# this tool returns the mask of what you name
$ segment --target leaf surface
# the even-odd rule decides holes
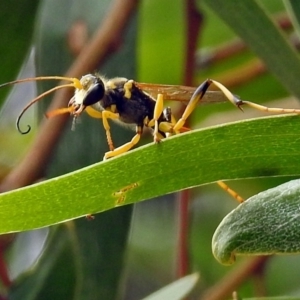
[[[214,235],[212,243],[213,251],[214,255],[221,263],[230,264],[234,262],[236,255],[263,255],[300,253],[300,180],[293,180],[276,187],[262,192],[250,198],[226,216],[218,227]]]
[[[0,233],[27,230],[62,222],[88,214],[105,211],[119,206],[137,202],[161,195],[188,188],[214,182],[218,180],[260,177],[296,175],[300,174],[300,166],[299,162],[300,152],[300,118],[297,116],[263,118],[233,123],[190,132],[166,139],[159,144],[152,143],[110,160],[98,163],[65,175],[51,179],[47,181],[0,195]]]

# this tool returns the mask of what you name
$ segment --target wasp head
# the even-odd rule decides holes
[[[98,76],[93,75],[89,74],[82,77],[80,81],[81,86],[75,89],[74,96],[70,100],[68,106],[71,110],[71,114],[75,116],[79,116],[86,107],[94,104],[101,100],[104,96],[105,92],[105,87],[102,79]]]
[[[75,92],[69,103],[67,108],[62,108],[51,111],[45,114],[47,117],[51,117],[57,115],[68,113],[72,114],[75,117],[79,116],[84,109],[88,106],[92,105],[99,101],[104,97],[105,91],[105,86],[102,79],[98,76],[90,74],[83,76],[80,80],[76,78],[56,76],[45,76],[30,78],[21,79],[5,83],[0,85],[0,88],[18,83],[33,81],[46,80],[62,80],[71,82],[71,83],[59,85],[41,94],[32,100],[25,107],[21,112],[18,117],[16,123],[17,128],[20,133],[27,134],[31,128],[28,124],[28,129],[24,131],[20,129],[20,121],[23,115],[27,110],[30,107],[45,96],[59,89],[70,87],[75,88]]]

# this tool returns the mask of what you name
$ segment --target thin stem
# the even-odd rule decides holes
[[[185,63],[184,84],[188,86],[193,85],[194,74],[195,64],[195,51],[196,51],[198,35],[200,30],[200,26],[202,22],[202,15],[198,12],[194,2],[194,0],[186,0],[187,30],[186,57]],[[186,190],[179,193],[179,227],[178,248],[177,271],[177,275],[179,278],[185,276],[189,271],[189,253],[188,249],[189,215],[189,211],[190,191]],[[185,107],[186,106],[182,107],[182,113]]]
[[[257,270],[261,270],[269,259],[269,256],[258,256],[248,260],[242,264],[237,268],[230,272],[221,280],[217,284],[210,288],[205,291],[205,293],[198,299],[205,300],[217,300],[229,298],[232,294],[241,284],[247,280],[254,274],[256,274]]]

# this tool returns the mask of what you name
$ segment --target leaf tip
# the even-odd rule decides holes
[[[220,239],[219,231],[217,230],[214,235],[212,241],[212,251],[215,258],[218,262],[224,265],[232,265],[236,260],[235,252],[230,249],[226,246],[227,244],[221,237]]]

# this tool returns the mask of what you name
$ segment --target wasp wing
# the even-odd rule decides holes
[[[195,87],[192,87],[180,85],[173,85],[155,84],[143,83],[135,82],[135,85],[140,89],[149,94],[156,99],[158,94],[164,94],[164,100],[180,101],[186,104],[191,98],[196,89]],[[203,97],[200,103],[217,103],[224,102],[228,101],[223,93],[219,91],[207,91]]]

